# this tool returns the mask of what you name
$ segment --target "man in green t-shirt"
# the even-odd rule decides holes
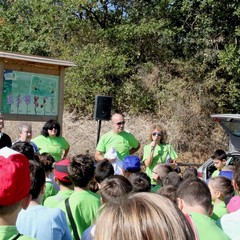
[[[112,117],[112,130],[104,134],[100,139],[97,145],[95,156],[95,160],[99,161],[104,159],[104,155],[110,148],[114,147],[117,151],[118,158],[122,161],[123,161],[124,157],[130,155],[134,153],[140,148],[140,144],[132,134],[128,132],[124,131],[125,120],[123,115],[118,113],[115,113]]]
[[[5,147],[0,150],[0,177],[1,181],[0,190],[0,239],[3,240],[19,239],[20,240],[28,240],[35,239],[22,235],[17,231],[16,224],[17,217],[21,209],[26,209],[30,203],[31,197],[29,193],[30,189],[30,181],[29,160],[23,155],[7,147]]]

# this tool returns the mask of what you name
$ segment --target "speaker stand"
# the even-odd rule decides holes
[[[98,127],[97,134],[97,138],[96,147],[99,141],[101,128],[101,120],[98,120]]]

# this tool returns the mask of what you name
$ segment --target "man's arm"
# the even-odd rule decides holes
[[[130,151],[130,155],[134,154],[136,152],[140,149],[141,146],[140,143],[139,143],[137,148],[131,148]]]
[[[103,154],[103,152],[97,151],[96,151],[95,155],[95,159],[96,161],[100,161],[104,159]]]

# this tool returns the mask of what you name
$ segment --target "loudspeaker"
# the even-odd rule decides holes
[[[111,115],[112,97],[108,96],[103,96],[99,95],[95,97],[95,103],[94,114],[93,118],[96,120],[110,120],[111,116]]]

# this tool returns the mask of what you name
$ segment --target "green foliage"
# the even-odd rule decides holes
[[[116,91],[115,86],[121,86],[123,81],[129,73],[130,69],[126,66],[126,59],[123,55],[119,55],[117,50],[108,48],[107,46],[89,44],[84,47],[75,55],[73,60],[77,65],[77,69],[71,68],[66,77],[66,85],[65,92],[66,104],[66,108],[71,111],[75,111],[83,114],[87,114],[93,110],[93,106],[95,95],[108,95],[112,96]]]
[[[181,0],[176,1],[168,0],[161,1],[157,0],[146,1],[142,0],[105,0],[101,1],[73,0],[11,0],[0,1],[0,48],[4,50],[48,56],[71,60],[78,64],[76,68],[69,69],[66,76],[65,101],[65,109],[88,115],[92,113],[95,95],[101,94],[113,96],[113,102],[114,108],[133,114],[141,112],[177,118],[181,114],[186,116],[195,114],[194,107],[200,112],[207,115],[211,112],[239,112],[239,63],[240,7],[237,0],[225,0],[221,1]]]

